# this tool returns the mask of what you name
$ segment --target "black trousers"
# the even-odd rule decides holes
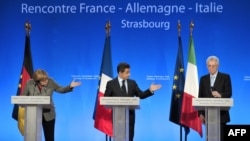
[[[134,135],[135,121],[135,111],[134,110],[130,110],[129,113],[129,141],[133,141]]]
[[[48,121],[47,122],[43,116],[42,123],[43,129],[45,140],[46,141],[54,141],[54,133],[55,123],[55,119]]]
[[[226,124],[227,123],[221,123],[220,126],[220,130],[221,136],[220,137],[220,141],[224,141],[224,131]]]

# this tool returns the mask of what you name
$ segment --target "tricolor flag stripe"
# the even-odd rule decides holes
[[[106,25],[107,34],[105,40],[104,48],[103,52],[101,68],[100,72],[100,76],[101,78],[99,82],[99,88],[98,90],[96,99],[94,112],[93,117],[95,121],[94,122],[94,127],[99,130],[106,134],[106,135],[113,136],[112,116],[112,110],[110,109],[108,109],[102,105],[100,105],[100,97],[104,96],[105,91],[107,82],[112,79],[113,74],[112,67],[111,51],[110,34],[108,28],[110,25],[109,21]]]
[[[100,93],[104,94],[105,92],[107,82],[112,79],[111,77],[103,73],[101,75],[101,80],[100,84],[99,93]]]
[[[197,66],[189,62],[188,63],[187,67],[186,80],[185,78],[186,82],[185,80],[184,92],[188,94],[193,96],[194,97],[198,97],[198,84],[199,86],[198,82],[197,67]]]
[[[197,69],[195,53],[194,45],[192,36],[191,35],[190,39],[188,59],[186,76],[184,90],[183,100],[181,114],[181,123],[186,126],[191,128],[198,132],[201,137],[202,137],[202,125],[201,121],[198,116],[198,112],[192,105],[192,98],[197,98],[198,96],[199,87],[198,80],[198,69]]]
[[[26,30],[25,41],[24,57],[20,75],[18,87],[16,95],[18,96],[21,95],[27,81],[28,80],[32,77],[33,71],[33,66],[31,53],[30,40],[30,31],[29,26],[30,28],[30,23],[25,23]],[[18,128],[21,134],[24,135],[24,125],[25,119],[24,115],[25,113],[25,109],[15,104],[13,110],[12,114],[12,118],[18,121]]]

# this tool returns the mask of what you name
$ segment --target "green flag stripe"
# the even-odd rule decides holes
[[[189,46],[190,47],[189,50],[188,62],[194,65],[196,65],[196,60],[195,53],[194,44],[192,36],[190,37]]]

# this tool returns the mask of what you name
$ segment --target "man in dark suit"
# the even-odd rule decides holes
[[[155,91],[161,88],[161,85],[159,85],[151,84],[150,88],[143,92],[144,91],[141,91],[136,82],[136,81],[129,79],[130,73],[130,65],[124,62],[118,64],[117,69],[118,76],[114,79],[107,82],[106,88],[104,96],[126,97],[135,97],[133,96],[139,97],[142,99],[146,98],[150,96],[154,95],[154,91]],[[129,141],[133,141],[134,136],[135,116],[135,110],[130,110],[129,113]],[[124,91],[123,89],[124,86]]]
[[[225,73],[219,72],[218,69],[219,65],[219,61],[218,57],[214,56],[209,56],[206,61],[207,66],[209,73],[210,74],[205,75],[200,78],[199,91],[199,97],[202,98],[206,97],[207,98],[230,98],[232,95],[232,89],[230,75]],[[230,122],[230,118],[229,111],[227,110],[221,110],[220,116],[221,120],[221,141],[223,141],[224,129],[225,126],[227,122]],[[204,111],[199,111],[199,116],[202,122],[205,123],[205,115]]]

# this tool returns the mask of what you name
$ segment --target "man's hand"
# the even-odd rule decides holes
[[[223,96],[221,94],[216,91],[212,91],[212,95],[216,98],[221,98]]]
[[[200,116],[199,116],[202,123],[204,124],[205,123],[205,119],[204,115],[200,114]]]
[[[162,85],[158,84],[157,85],[153,83],[150,85],[150,89],[149,89],[152,93],[157,90],[161,88],[161,86]]]

